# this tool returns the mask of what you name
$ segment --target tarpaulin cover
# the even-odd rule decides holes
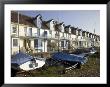
[[[26,62],[31,60],[32,58],[33,60],[33,57],[25,53],[21,52],[18,53],[11,58],[11,63],[12,63],[20,65]]]
[[[64,61],[76,62],[80,62],[82,64],[86,63],[87,59],[88,58],[84,57],[84,55],[81,56],[80,54],[80,56],[72,54],[72,55],[66,53],[60,52],[56,52],[58,53],[54,53],[52,56],[52,58],[58,60],[63,60],[61,61],[65,60]]]

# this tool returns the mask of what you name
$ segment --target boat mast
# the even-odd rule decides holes
[[[95,44],[94,40],[95,40],[95,36],[93,41],[93,47],[95,46],[94,43]],[[94,29],[94,36],[95,34],[95,27]]]

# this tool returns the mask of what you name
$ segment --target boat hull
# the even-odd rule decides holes
[[[15,66],[15,64],[12,64],[12,68],[18,70],[22,70],[26,71],[33,70],[39,68],[41,68],[44,64],[45,66],[45,61],[43,60],[38,60],[36,58],[34,63],[31,62],[33,61],[28,61],[18,66]]]

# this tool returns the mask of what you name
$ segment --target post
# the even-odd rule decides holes
[[[18,42],[19,48],[19,53],[20,51],[20,42],[19,31],[19,10],[18,12],[18,34],[19,42],[18,40],[19,44]]]
[[[59,32],[59,26],[58,28],[58,53],[59,51],[59,41],[60,43],[59,39],[59,35],[60,37]],[[58,17],[58,21],[59,23],[59,19]]]

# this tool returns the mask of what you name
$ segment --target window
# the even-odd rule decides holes
[[[42,40],[40,39],[34,39],[34,47],[38,48],[36,47],[42,47]]]
[[[33,64],[29,64],[29,68],[33,68]]]
[[[40,36],[40,29],[38,29],[38,36]]]
[[[61,41],[61,47],[64,47],[64,41]]]
[[[78,33],[79,37],[81,35],[79,30]]]
[[[64,34],[63,32],[63,36],[64,38]]]
[[[14,47],[18,46],[18,39],[13,39],[13,45]]]
[[[34,47],[38,47],[38,39],[35,39],[34,42]]]
[[[69,36],[71,39],[71,34]]]
[[[32,28],[29,28],[29,36],[32,36]]]
[[[17,33],[17,28],[18,27],[14,26],[12,28],[12,33]]]
[[[55,37],[56,38],[58,38],[59,34],[60,33],[56,32]]]
[[[76,35],[76,30],[73,30],[73,34]]]
[[[50,29],[49,33],[52,34],[52,31]]]
[[[47,31],[44,31],[44,37],[48,36],[47,35]]]
[[[37,64],[35,59],[32,59],[30,65],[29,63],[29,68],[37,67],[38,66],[38,62]]]
[[[27,27],[24,27],[24,32],[26,37],[27,31]]]

